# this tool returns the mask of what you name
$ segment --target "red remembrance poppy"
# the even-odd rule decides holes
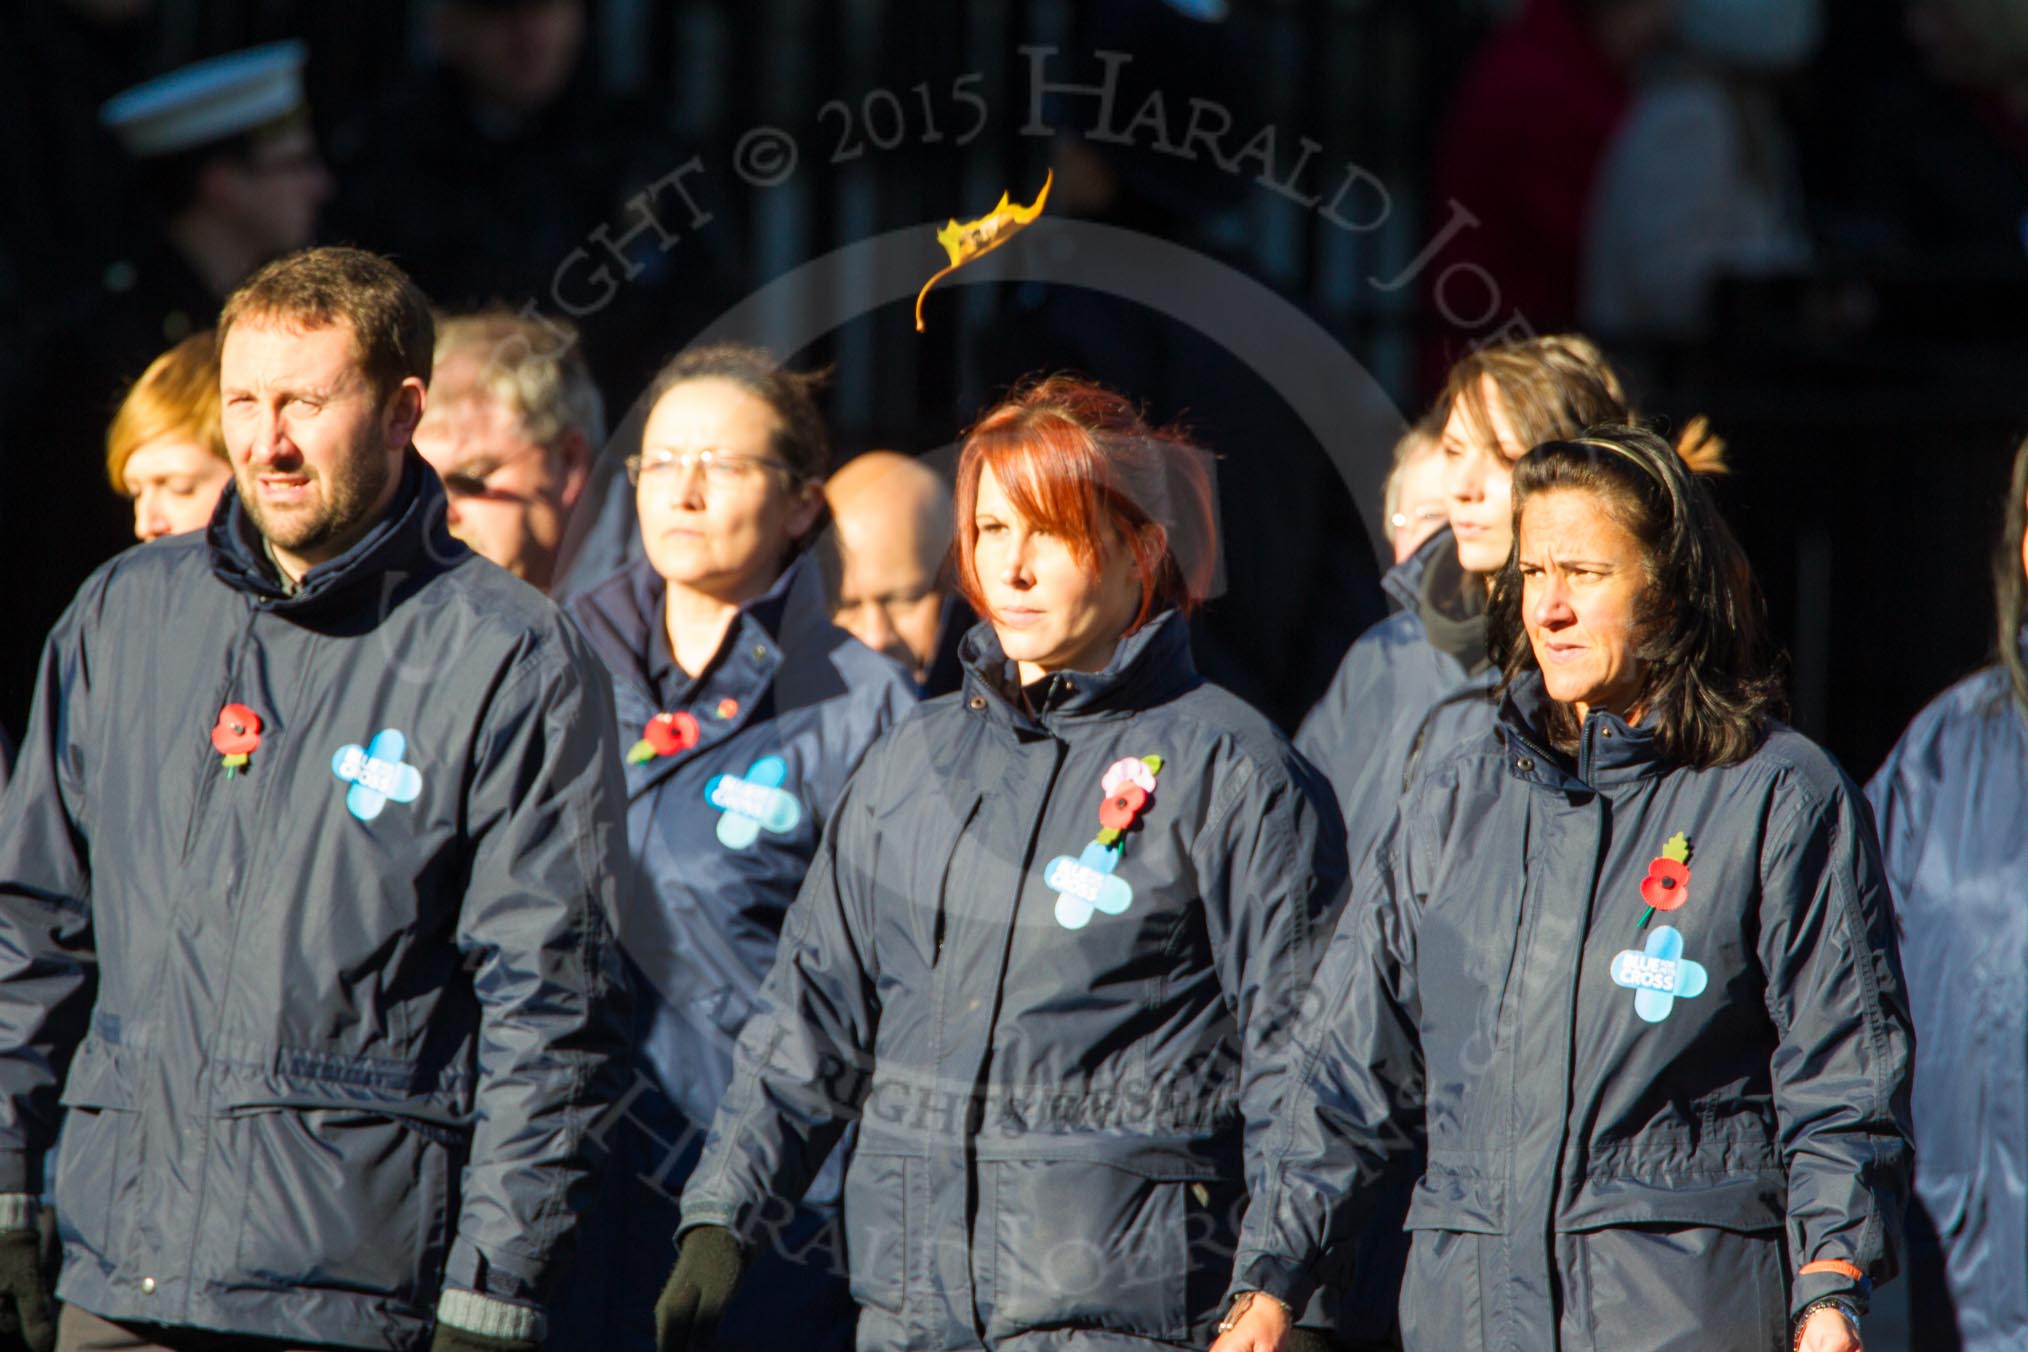
[[[243,704],[229,703],[222,708],[210,736],[215,749],[223,756],[248,756],[257,749],[260,741],[261,720],[255,712]]]
[[[1140,811],[1146,806],[1148,794],[1138,784],[1126,783],[1102,802],[1099,812],[1101,826],[1117,830],[1125,830],[1132,826]]]
[[[1676,860],[1660,857],[1651,862],[1648,876],[1642,883],[1640,889],[1644,902],[1656,910],[1672,911],[1686,904],[1688,897],[1688,886],[1691,874],[1687,866]]]
[[[699,727],[696,718],[686,711],[657,714],[646,723],[643,736],[657,755],[672,755],[688,749],[696,744],[699,734]]]

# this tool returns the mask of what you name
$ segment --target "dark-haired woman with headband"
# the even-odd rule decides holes
[[[1340,803],[1354,870],[1364,863],[1415,784],[1459,742],[1492,732],[1499,675],[1487,648],[1487,606],[1492,582],[1509,557],[1512,538],[1510,483],[1515,463],[1535,444],[1578,435],[1586,426],[1634,420],[1619,377],[1594,343],[1566,333],[1486,346],[1457,361],[1429,418],[1438,425],[1448,529],[1439,530],[1382,581],[1400,610],[1359,637],[1296,737],[1297,748],[1329,777]],[[1303,1324],[1330,1329],[1351,1349],[1398,1347],[1391,1325],[1407,1250],[1399,1228],[1413,1165],[1405,1160],[1351,1251],[1334,1254]],[[1699,472],[1723,472],[1722,445],[1696,419],[1684,428],[1683,449]]]
[[[1356,883],[1297,1033],[1280,1125],[1249,1170],[1259,1181],[1242,1237],[1222,1352],[1273,1352],[1313,1283],[1316,1257],[1366,1219],[1372,1181],[1398,1153],[1427,1145],[1408,1220],[1413,1242],[1399,1311],[1408,1352],[1478,1348],[1557,1352],[1856,1351],[1870,1287],[1892,1276],[1909,1171],[1910,1032],[1879,852],[1861,795],[1826,754],[1780,722],[1755,581],[1705,487],[1670,446],[1645,430],[1617,427],[1535,447],[1513,472],[1516,543],[1491,598],[1490,631],[1504,690],[1495,731],[1464,743],[1425,777]]]
[[[2028,1183],[2028,916],[2028,833],[2021,828],[2028,795],[2028,442],[2015,457],[1994,568],[1997,606],[1996,662],[1945,691],[1915,718],[1866,790],[1875,811],[1897,916],[1915,1024],[1922,1037],[1913,1096],[1920,1151],[1914,1184],[1921,1217],[1910,1225],[1910,1314],[1927,1347],[1992,1352],[2019,1347],[2028,1324]]]

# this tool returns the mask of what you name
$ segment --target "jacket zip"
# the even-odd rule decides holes
[[[1039,847],[1043,829],[1069,746],[1052,728],[1048,730],[1052,761],[1043,784],[1040,800],[1028,829],[1000,947],[992,1001],[985,1027],[983,1053],[973,1081],[965,1131],[966,1263],[973,1330],[983,1343],[987,1325],[980,1309],[976,1274],[977,1254],[971,1242],[977,1230],[981,1190],[977,1136],[970,1118],[971,1104],[983,1105],[996,1059],[997,1045],[995,1034],[1004,1003],[1007,970],[1011,960],[1011,949],[1019,928],[1020,908]]]
[[[200,762],[204,769],[193,796],[192,805],[179,858],[179,868],[187,870],[196,840],[199,822],[203,819],[222,773],[207,754]],[[250,647],[252,629],[260,609],[260,602],[249,600],[245,618],[233,642],[232,657],[221,694],[224,701],[231,701]]]
[[[261,859],[259,848],[267,839],[257,835],[240,857],[238,874],[231,879],[226,904],[231,923],[227,962],[218,994],[210,1009],[210,1032],[215,1046],[219,1039],[221,1020],[235,984],[233,978],[241,960],[240,938],[246,911],[246,890],[249,880],[259,876]],[[207,1063],[200,1091],[203,1107],[203,1148],[199,1159],[190,1234],[193,1239],[187,1251],[182,1283],[185,1294],[184,1313],[188,1311],[188,1297],[196,1276],[196,1266],[209,1198],[209,1175],[212,1162],[217,1077],[214,1068]],[[256,597],[251,606],[240,649],[234,658],[233,675],[235,682],[247,652],[252,648],[252,630],[269,602]],[[257,784],[256,821],[268,821],[267,805],[275,776],[267,775]]]

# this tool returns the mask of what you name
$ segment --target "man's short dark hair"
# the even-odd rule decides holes
[[[342,321],[352,330],[363,371],[382,400],[408,376],[429,383],[433,364],[434,326],[428,297],[397,265],[376,254],[352,247],[326,246],[290,253],[263,266],[227,299],[217,326],[221,351],[235,323],[273,321],[292,327],[322,328]]]

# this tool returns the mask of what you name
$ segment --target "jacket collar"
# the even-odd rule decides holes
[[[1381,585],[1396,606],[1416,616],[1430,645],[1456,661],[1467,675],[1478,675],[1489,668],[1486,632],[1486,599],[1483,587],[1477,586],[1459,564],[1453,531],[1447,526],[1439,529],[1410,556],[1384,574]]]
[[[645,559],[632,564],[571,604],[572,612],[614,679],[623,741],[630,745],[650,716],[687,710],[698,722],[699,740],[691,750],[629,767],[629,785],[639,790],[759,720],[846,694],[849,688],[833,657],[840,647],[857,642],[830,623],[821,574],[806,556],[793,561],[767,592],[740,608],[712,660],[695,676],[678,668],[669,649],[665,620],[666,582]]]
[[[1463,570],[1452,537],[1447,530],[1441,534],[1446,546],[1427,555],[1418,580],[1416,607],[1427,639],[1437,650],[1452,658],[1468,674],[1476,674],[1488,668],[1488,599],[1483,580]]]
[[[961,649],[965,638],[978,619],[962,596],[954,590],[946,597],[941,609],[936,646],[928,671],[919,685],[922,696],[929,698],[956,691],[964,685],[965,673]]]
[[[1554,748],[1546,731],[1547,716],[1551,703],[1539,672],[1530,671],[1514,682],[1502,697],[1496,722],[1507,754],[1507,769],[1517,777],[1561,790],[1588,793],[1613,784],[1624,783],[1663,773],[1669,768],[1650,726],[1631,724],[1609,712],[1593,709],[1584,721],[1575,760]]]
[[[1381,585],[1391,600],[1401,609],[1415,611],[1419,609],[1424,576],[1434,559],[1446,552],[1455,555],[1455,537],[1447,525],[1435,532],[1406,559],[1390,568],[1382,577]]]
[[[1006,657],[990,621],[975,624],[961,643],[968,706],[1029,735],[1047,735],[1059,721],[1125,715],[1153,706],[1202,683],[1190,654],[1188,620],[1172,609],[1149,620],[1141,629],[1121,639],[1107,665],[1100,672],[1056,672],[1022,696],[1015,662]]]
[[[279,613],[306,616],[350,595],[358,585],[390,573],[434,564],[442,566],[460,561],[470,551],[450,535],[445,522],[446,498],[440,482],[412,446],[405,454],[400,482],[390,507],[361,540],[339,556],[309,569],[293,592],[285,587],[268,553],[267,544],[232,486],[227,487],[208,527],[206,540],[212,571],[228,587]]]

